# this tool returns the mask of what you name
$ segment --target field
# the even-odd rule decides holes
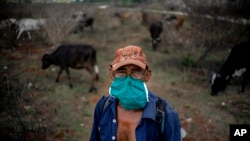
[[[179,114],[181,120],[182,126],[186,131],[187,135],[184,141],[229,141],[229,124],[249,124],[250,114],[249,108],[250,92],[250,87],[248,86],[244,94],[238,94],[235,85],[230,85],[225,92],[221,93],[217,96],[210,96],[210,77],[213,71],[218,70],[229,53],[229,48],[218,49],[210,52],[196,65],[195,63],[204,53],[206,49],[202,44],[194,44],[194,34],[195,30],[191,19],[187,18],[181,28],[177,30],[174,28],[175,22],[167,23],[164,24],[164,32],[162,35],[162,41],[156,51],[152,51],[147,24],[143,26],[138,20],[133,17],[123,23],[114,16],[114,12],[118,12],[130,11],[131,13],[139,11],[138,6],[136,10],[114,7],[106,9],[99,9],[97,4],[82,5],[78,5],[53,5],[45,6],[33,5],[27,6],[23,5],[13,11],[13,17],[18,17],[17,13],[21,11],[23,17],[31,14],[34,17],[60,18],[65,17],[69,17],[72,12],[80,10],[84,11],[89,15],[95,17],[94,30],[92,31],[87,28],[81,33],[77,34],[66,34],[65,30],[59,30],[57,34],[53,31],[63,26],[61,20],[55,19],[57,26],[52,28],[47,29],[49,39],[45,39],[38,33],[32,32],[35,36],[30,41],[24,35],[17,42],[18,46],[16,48],[8,47],[2,47],[0,51],[1,55],[0,63],[1,83],[0,138],[5,140],[48,141],[87,141],[91,131],[93,112],[96,103],[103,95],[107,95],[111,81],[108,72],[109,65],[112,61],[115,50],[126,45],[136,45],[142,47],[148,58],[149,65],[153,72],[153,76],[147,85],[150,90],[168,101]],[[98,83],[98,93],[88,93],[91,78],[87,71],[83,70],[70,70],[74,89],[69,89],[68,82],[65,71],[62,75],[59,83],[55,83],[58,67],[52,66],[46,70],[41,70],[41,59],[44,54],[53,52],[59,44],[77,44],[77,43],[93,45],[97,51],[97,59],[100,71],[100,80]],[[152,18],[159,18],[159,15],[153,15]],[[210,36],[205,36],[206,32],[201,37],[212,37]]]

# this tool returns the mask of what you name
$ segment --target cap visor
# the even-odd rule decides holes
[[[131,64],[141,67],[142,69],[146,69],[146,64],[142,63],[141,61],[135,60],[127,60],[120,62],[112,65],[113,72],[115,70],[116,70],[122,66],[128,65]]]

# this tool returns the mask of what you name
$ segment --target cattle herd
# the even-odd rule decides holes
[[[46,69],[51,65],[55,65],[60,68],[55,82],[59,82],[59,78],[61,74],[64,70],[66,71],[69,83],[70,88],[74,87],[73,86],[71,80],[69,68],[78,69],[86,69],[92,76],[92,80],[89,92],[97,91],[96,84],[99,76],[98,75],[99,72],[97,62],[96,55],[96,51],[93,46],[87,45],[77,45],[60,45],[53,53],[49,54],[45,54],[42,58],[42,69]],[[239,86],[238,93],[244,93],[248,78],[250,77],[250,71],[249,73],[250,65],[249,61],[250,59],[249,53],[250,51],[250,40],[242,43],[235,45],[219,71],[219,72],[213,74],[211,80],[211,95],[214,96],[219,94],[217,93],[224,91],[229,84],[230,84],[231,80],[239,80]],[[46,34],[44,28],[46,28],[46,19],[37,19],[27,18],[18,20],[10,18],[10,19],[1,20],[0,25],[0,31],[2,36],[7,36],[7,31],[11,31],[11,33],[16,34],[15,38],[18,39],[25,33],[28,35],[28,39],[32,39],[31,31],[43,31],[45,38]],[[71,18],[75,20],[75,25],[72,30],[73,33],[78,33],[83,31],[85,27],[90,27],[92,32],[93,30],[94,18],[86,15],[83,11],[74,12]],[[150,34],[152,49],[154,52],[157,48],[157,47],[161,40],[160,37],[164,29],[164,25],[162,20],[155,20],[150,23],[148,27],[148,31]],[[164,20],[177,20],[176,29],[180,28],[184,21],[184,16],[177,17],[175,16],[169,16]],[[115,13],[114,15],[119,18],[121,18],[122,24],[129,17],[122,15],[119,13]],[[145,18],[146,14],[142,16]]]
[[[35,19],[33,18],[24,18],[19,20],[12,18],[8,19],[5,19],[1,20],[0,25],[0,30],[2,34],[6,33],[6,30],[12,29],[11,30],[15,31],[14,34],[16,35],[16,39],[20,39],[21,36],[25,34],[23,33],[27,34],[29,40],[32,39],[31,31],[39,31],[39,33],[43,33],[43,37],[47,36],[46,35],[46,31],[45,30],[47,22],[46,19],[42,18]],[[87,16],[86,13],[82,12],[83,11],[79,11],[72,14],[72,20],[75,21],[74,24],[72,31],[75,33],[77,33],[83,31],[85,27],[90,27],[92,31],[93,30],[94,18],[90,16]]]

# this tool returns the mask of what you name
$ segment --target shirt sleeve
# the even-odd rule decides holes
[[[94,111],[93,121],[91,134],[90,135],[90,139],[88,140],[93,141],[100,141],[99,127],[97,126],[99,126],[99,122],[101,118],[103,107],[107,98],[108,97],[103,96],[97,103]]]
[[[163,141],[181,141],[181,133],[180,131],[181,127],[179,118],[178,113],[174,110],[168,105],[166,105],[166,112],[167,110],[165,117],[166,115],[165,124],[165,125],[163,137]]]

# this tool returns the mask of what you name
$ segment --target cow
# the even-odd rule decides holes
[[[185,20],[185,19],[184,15],[180,15],[182,16],[178,16],[176,20],[175,27],[176,31],[177,30],[182,27]]]
[[[31,36],[30,31],[32,31],[41,30],[45,28],[46,20],[44,19],[40,19],[24,18],[26,19],[22,19],[18,21],[17,20],[19,31],[17,37],[17,39],[19,39],[23,32],[27,32],[29,40],[30,38],[31,40]]]
[[[78,24],[80,32],[81,31],[83,31],[85,27],[90,27],[91,29],[91,31],[93,31],[93,27],[94,19],[93,17],[88,17],[84,18],[84,19],[79,21]]]
[[[86,17],[86,13],[85,13],[82,11],[76,11],[78,12],[74,12],[72,16],[73,20],[74,18],[76,22],[80,21],[81,20],[85,17]]]
[[[11,25],[16,23],[16,19],[12,18],[8,19],[5,19],[0,21],[0,30],[2,30],[10,27]]]
[[[11,18],[9,19],[1,20],[0,23],[0,31],[1,35],[6,34],[6,33],[8,30],[12,30],[16,35],[18,28],[18,27],[16,23],[16,19]]]
[[[99,73],[96,56],[96,51],[91,45],[83,44],[78,44],[74,45],[60,45],[53,53],[49,54],[44,54],[42,58],[42,69],[46,69],[51,65],[59,66],[60,68],[56,79],[55,82],[59,82],[59,78],[64,69],[66,71],[69,82],[69,88],[73,88],[70,75],[69,68],[78,69],[83,69],[85,68],[92,76],[92,80],[89,92],[97,91],[96,84],[99,78]]]
[[[142,11],[137,11],[131,12],[133,11],[116,12],[114,13],[114,17],[118,19],[122,25],[129,23],[138,24],[146,24],[145,19],[146,21],[145,17],[146,19],[146,14],[145,12],[141,10]]]
[[[73,32],[76,33],[81,32],[83,31],[85,27],[90,27],[92,32],[93,30],[94,18],[90,16],[87,16],[87,14],[81,11],[77,11],[79,12],[75,12],[72,17],[75,20],[76,24],[74,27]]]
[[[177,16],[175,15],[163,15],[164,17],[163,18],[167,21],[172,21],[177,19]]]
[[[162,21],[156,21],[152,22],[149,28],[150,35],[151,37],[151,41],[153,50],[156,50],[158,43],[161,41],[160,36],[161,32],[162,34],[163,29],[163,25]]]
[[[130,18],[131,20],[132,14],[131,12],[119,13],[121,12],[115,12],[114,15],[114,17],[116,17],[120,20],[122,24],[124,24],[129,21]]]
[[[250,75],[250,61],[249,63],[250,57],[249,53],[250,51],[250,41],[246,41],[236,45],[232,48],[230,53],[229,55],[222,66],[219,72],[218,73],[214,73],[211,80],[211,95],[213,96],[218,95],[218,92],[223,91],[225,90],[228,84],[230,84],[230,80],[233,78],[241,76],[242,77],[240,87],[241,88],[237,91],[240,93],[244,93],[246,84],[248,79]]]
[[[16,37],[18,29],[18,27],[16,23],[16,19],[11,18],[9,19],[1,20],[0,23],[0,35],[1,35],[0,39],[3,40],[6,46],[15,47],[13,48],[17,47],[16,41]]]

